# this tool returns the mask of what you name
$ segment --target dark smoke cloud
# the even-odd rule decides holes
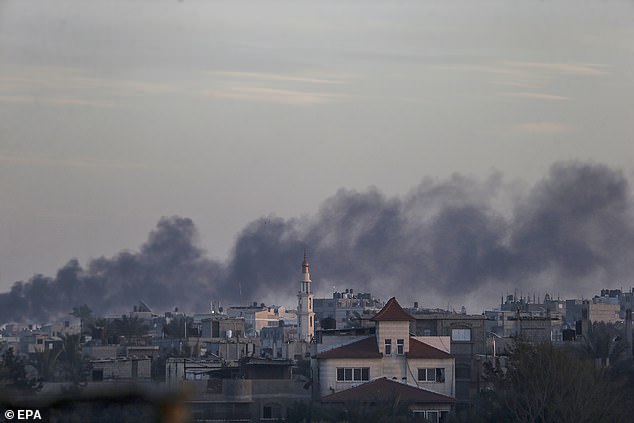
[[[541,289],[573,295],[593,294],[603,286],[629,286],[634,265],[630,255],[634,248],[634,211],[629,184],[621,172],[602,165],[570,162],[554,164],[544,179],[521,194],[498,173],[483,181],[458,175],[442,181],[427,179],[402,198],[388,197],[373,188],[364,192],[341,190],[325,201],[313,216],[301,219],[283,219],[273,216],[261,218],[247,225],[238,236],[229,262],[221,263],[208,259],[199,245],[197,232],[192,220],[180,217],[162,218],[138,252],[122,252],[111,258],[104,257],[91,261],[84,270],[75,259],[66,264],[54,278],[37,275],[27,282],[16,282],[9,293],[0,294],[0,321],[27,319],[42,320],[67,313],[76,305],[86,303],[99,313],[127,309],[138,299],[142,299],[159,311],[177,305],[189,310],[206,310],[211,298],[228,303],[244,303],[260,299],[280,302],[291,298],[297,288],[302,250],[308,248],[316,287],[352,287],[386,296],[394,295],[411,298],[431,297],[443,300],[478,295],[488,296],[517,288],[530,292]]]
[[[205,257],[204,252],[198,245],[196,228],[190,219],[178,217],[162,218],[138,252],[122,252],[111,258],[102,257],[91,261],[85,270],[75,259],[70,261],[52,278],[36,275],[28,283],[16,282],[8,293],[0,294],[0,321],[23,320],[45,321],[49,318],[65,316],[77,305],[86,304],[99,313],[127,311],[140,299],[161,309],[186,305],[192,308],[204,308],[208,302],[209,295],[223,275],[223,266]]]

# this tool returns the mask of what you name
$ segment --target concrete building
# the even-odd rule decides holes
[[[246,322],[244,317],[229,317],[225,315],[216,314],[211,317],[202,319],[201,324],[201,338],[206,340],[212,338],[223,338],[242,337],[246,336]]]
[[[551,318],[548,314],[545,316],[541,313],[534,314],[529,312],[500,310],[487,310],[484,314],[486,318],[486,332],[495,336],[506,338],[520,336],[529,341],[534,342],[540,342],[547,341],[558,342],[562,341],[562,336],[563,330],[567,327],[560,316],[556,315]]]
[[[355,293],[353,289],[348,288],[343,292],[334,292],[331,298],[318,298],[314,299],[314,306],[315,316],[318,326],[324,329],[343,329],[353,327],[359,325],[359,320],[365,316],[375,314],[385,305],[369,293]]]
[[[353,405],[361,404],[371,410],[379,411],[375,407],[394,407],[394,401],[408,404],[408,410],[416,421],[432,423],[444,423],[455,402],[453,398],[424,389],[419,388],[383,377],[351,388],[346,390],[328,395],[322,398],[320,402],[325,405],[345,408],[347,403]]]
[[[415,318],[401,308],[395,298],[391,298],[382,309],[372,319],[376,326],[375,333],[368,336],[351,336],[349,342],[339,346],[317,344],[313,362],[313,374],[316,380],[315,396],[324,400],[336,402],[342,398],[364,391],[366,385],[371,388],[377,380],[386,379],[390,384],[381,383],[387,390],[393,381],[403,385],[407,390],[414,389],[422,398],[427,391],[437,401],[440,397],[446,406],[442,411],[447,413],[454,401],[455,389],[455,361],[449,350],[449,338],[425,337],[410,336],[410,323]],[[334,337],[340,342],[345,342],[344,336]],[[424,404],[419,404],[419,410],[424,411]],[[341,397],[334,395],[341,392]]]
[[[252,337],[259,336],[261,330],[265,327],[274,327],[278,326],[280,321],[291,323],[297,322],[297,315],[292,311],[287,311],[285,307],[272,305],[268,307],[263,303],[254,302],[251,306],[232,306],[227,309],[227,317],[234,318],[244,318],[245,326],[242,336],[250,336]]]
[[[207,422],[211,421],[238,422],[280,421],[286,417],[288,409],[294,402],[310,400],[309,378],[290,361],[250,359],[239,366],[227,367],[218,361],[210,360],[193,360],[178,358],[169,358],[166,364],[167,383],[169,388],[182,389],[188,393],[187,405],[191,412],[191,417],[194,422]]]
[[[149,382],[151,379],[151,358],[147,357],[118,357],[116,358],[108,358],[94,359],[89,361],[90,377],[90,381],[95,382],[119,381],[124,382]]]
[[[566,319],[570,326],[576,329],[578,336],[582,331],[581,326],[585,320],[589,325],[593,322],[615,323],[621,320],[620,316],[621,306],[617,300],[612,301],[605,298],[596,297],[591,300],[566,300]]]
[[[263,329],[260,334],[260,357],[276,359],[291,359],[298,360],[303,359],[305,354],[308,350],[305,342],[299,342],[298,329],[296,325],[283,325],[282,321],[278,327],[268,327]]]
[[[414,320],[411,324],[410,331],[417,336],[440,337],[449,341],[447,347],[455,359],[455,395],[458,407],[466,406],[478,393],[479,383],[478,363],[477,362],[478,356],[486,354],[486,336],[485,315],[473,315],[437,310],[430,311],[418,310],[413,313]]]

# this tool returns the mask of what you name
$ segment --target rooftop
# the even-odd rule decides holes
[[[437,359],[445,359],[454,357],[450,354],[418,340],[410,336],[409,347],[409,351],[406,356],[409,358],[414,358]]]
[[[334,358],[351,358],[355,359],[364,358],[381,358],[382,356],[378,348],[376,337],[373,335],[355,342],[325,351],[317,355],[317,358],[321,359]]]
[[[371,320],[376,321],[407,321],[416,320],[413,316],[404,310],[397,301],[395,297],[391,297],[386,304]]]
[[[383,377],[346,390],[342,391],[323,397],[321,401],[329,403],[338,402],[356,401],[369,402],[384,402],[392,399],[397,398],[401,401],[406,401],[416,403],[443,403],[447,404],[455,402],[455,399],[447,396],[392,380]]]

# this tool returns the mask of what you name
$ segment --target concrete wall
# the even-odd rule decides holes
[[[397,356],[397,339],[404,339],[404,352],[409,351],[409,322],[405,321],[381,321],[377,323],[376,330],[376,334],[379,350],[379,351],[385,355],[385,339],[391,339],[392,344],[392,356]]]
[[[103,370],[103,380],[114,379],[151,379],[151,361],[148,357],[143,359],[127,359],[105,360],[92,360],[90,363],[92,370]]]
[[[318,359],[319,365],[318,376],[320,397],[348,389],[366,382],[367,381],[337,381],[337,368],[362,368],[367,366],[370,370],[369,379],[371,380],[382,377],[407,383],[411,385],[450,396],[455,396],[455,364],[454,359],[408,359],[403,356],[391,361],[385,357],[381,359]],[[445,368],[445,382],[418,382],[418,368]]]
[[[455,395],[455,363],[453,358],[449,359],[412,359],[408,360],[408,376],[407,383],[425,389],[449,396],[454,397]],[[418,381],[418,368],[443,368],[445,371],[445,382],[428,382]]]
[[[318,365],[319,395],[320,397],[351,388],[365,382],[366,381],[349,381],[337,382],[337,368],[358,368],[369,367],[369,380],[384,376],[383,369],[382,360],[378,358],[376,359],[318,359]]]
[[[620,304],[613,304],[589,303],[589,320],[592,322],[596,322],[615,323],[620,320],[619,314],[620,312]]]

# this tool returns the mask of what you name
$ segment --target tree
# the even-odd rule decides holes
[[[111,343],[110,339],[112,336],[112,326],[111,321],[102,317],[99,317],[92,320],[87,326],[87,331],[91,336],[93,340],[100,340],[103,346]]]
[[[131,318],[123,314],[122,317],[114,320],[110,326],[111,334],[117,337],[124,337],[127,342],[129,342],[133,339],[139,338],[147,334],[149,330],[149,327],[142,320],[135,316]]]
[[[594,362],[569,349],[556,347],[549,343],[535,345],[517,339],[508,358],[506,369],[496,365],[487,365],[486,374],[492,389],[484,393],[474,415],[468,421],[492,422],[543,423],[557,422],[564,423],[619,422],[628,420],[627,399],[623,389],[623,381],[609,377],[607,372],[594,366]]]
[[[82,383],[86,382],[86,374],[87,364],[85,358],[82,356],[80,348],[80,339],[79,335],[68,335],[66,336],[62,336],[61,352],[59,356],[59,363],[65,380],[71,382],[75,388],[79,387]]]
[[[41,352],[37,353],[37,362],[39,374],[43,381],[53,381],[57,376],[59,357],[63,351],[60,345],[53,349],[47,348]]]
[[[589,333],[584,335],[582,346],[582,352],[590,358],[598,362],[603,366],[608,367],[612,364],[615,364],[622,360],[632,358],[625,355],[628,349],[625,334],[625,329],[621,326],[613,323],[597,322],[593,322]]]
[[[73,308],[73,310],[70,314],[80,319],[80,337],[83,333],[83,327],[85,323],[91,322],[93,318],[92,314],[92,310],[85,304]]]
[[[27,375],[26,365],[23,359],[14,354],[13,348],[10,348],[2,354],[2,359],[0,363],[0,393],[7,395],[31,395],[41,390],[42,384],[39,379]]]

